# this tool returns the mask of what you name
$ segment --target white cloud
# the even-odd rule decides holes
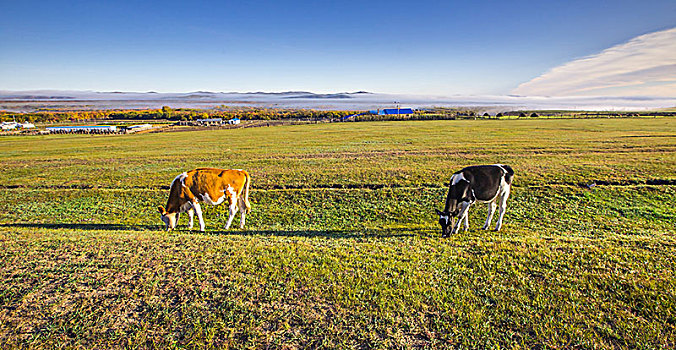
[[[557,67],[542,75],[518,86],[512,93],[527,96],[651,96],[676,97],[676,28],[639,36],[625,43],[611,47],[597,54],[575,60]]]

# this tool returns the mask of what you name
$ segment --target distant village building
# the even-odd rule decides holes
[[[141,131],[146,130],[152,129],[154,127],[150,124],[142,124],[140,125],[133,125],[126,128],[125,131],[127,133],[133,133]]]
[[[203,118],[205,119],[187,120],[183,120],[178,122],[178,125],[187,126],[214,126],[223,125],[223,119],[221,118]]]
[[[384,109],[370,110],[367,112],[363,112],[355,114],[347,115],[338,119],[341,121],[345,121],[351,118],[355,119],[353,118],[363,115],[367,114],[376,115],[409,115],[414,113],[413,109],[409,108],[386,108]]]
[[[27,122],[23,123],[13,122],[4,122],[0,123],[0,129],[4,131],[14,130],[19,129],[34,129],[35,125],[31,123]]]
[[[16,128],[18,127],[18,123],[14,122],[4,122],[0,123],[0,129],[4,131],[17,129]]]
[[[386,109],[371,110],[370,112],[371,114],[380,115],[405,115],[412,114],[414,113],[413,109],[409,108],[384,108]]]
[[[212,125],[221,125],[223,122],[222,118],[209,118],[205,119],[197,119],[195,122],[200,125],[207,125],[205,126]]]
[[[82,133],[101,134],[105,134],[114,133],[118,132],[117,126],[110,126],[107,125],[103,126],[67,126],[47,127],[46,130],[51,133]]]
[[[240,119],[238,118],[233,118],[229,120],[228,123],[229,124],[233,125],[240,124]]]

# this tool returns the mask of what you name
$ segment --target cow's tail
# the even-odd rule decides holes
[[[511,186],[514,174],[514,172],[512,168],[510,166],[506,165],[501,165],[501,166],[505,171],[505,180],[507,184]]]
[[[249,196],[250,179],[250,175],[246,172],[245,173],[245,182],[243,198],[245,207],[246,213],[249,213],[251,209],[251,206],[248,198]]]

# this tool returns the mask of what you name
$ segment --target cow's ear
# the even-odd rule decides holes
[[[166,213],[165,208],[162,206],[158,206],[158,210],[160,214],[165,215]]]

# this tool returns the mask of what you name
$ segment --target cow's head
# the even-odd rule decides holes
[[[439,210],[436,210],[436,212],[439,216],[439,224],[441,225],[442,231],[442,237],[446,237],[450,236],[451,229],[453,225],[453,218],[449,212],[443,212]]]
[[[167,212],[164,207],[160,206],[159,205],[158,210],[161,215],[161,218],[165,225],[167,231],[173,230],[176,226],[178,219],[178,213],[167,213]]]
[[[455,225],[456,218],[459,218],[461,212],[464,207],[469,205],[475,201],[474,194],[471,189],[470,182],[464,179],[460,179],[454,183],[449,183],[449,190],[446,205],[447,210],[443,211],[435,210],[439,216],[439,222],[442,228],[442,237],[448,237],[452,231],[452,229]]]

